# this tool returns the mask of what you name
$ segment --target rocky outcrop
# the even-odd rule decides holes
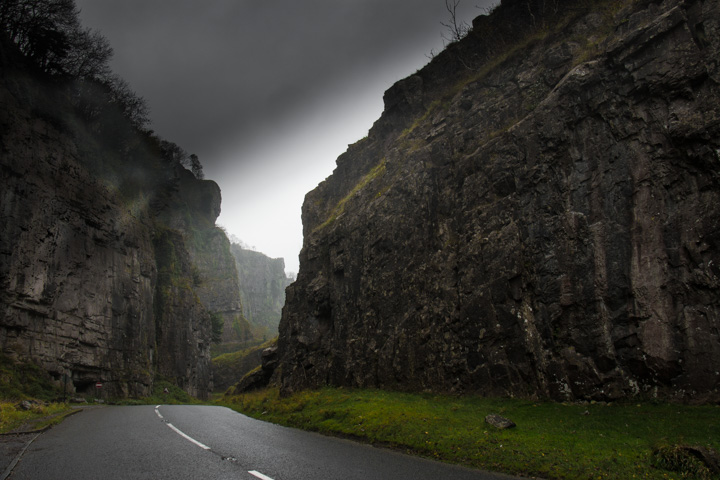
[[[307,195],[303,206],[304,242],[297,281],[288,288],[278,345],[281,368],[279,378],[284,392],[326,384],[570,399],[614,399],[632,396],[653,396],[690,401],[720,400],[720,119],[720,4],[717,0],[596,2],[595,11],[583,10],[582,2],[503,1],[490,18],[479,17],[468,37],[450,47],[419,72],[395,85],[385,94],[385,111],[368,135],[339,158],[333,175]]]
[[[204,398],[212,389],[209,352],[211,329],[208,307],[203,303],[197,267],[190,252],[191,227],[166,221],[176,217],[190,218],[192,223],[202,222],[210,230],[219,209],[219,191],[212,182],[201,182],[197,188],[201,198],[184,197],[188,185],[197,183],[178,163],[160,159],[156,139],[132,128],[125,118],[110,105],[101,110],[78,111],[78,89],[64,80],[49,78],[27,66],[13,49],[0,41],[0,224],[0,347],[4,355],[33,362],[46,369],[61,386],[70,385],[77,393],[94,392],[95,382],[102,382],[105,396],[138,396],[150,394],[156,378],[162,376],[194,395]],[[221,298],[216,305],[238,306],[232,300]],[[178,210],[178,205],[189,203],[198,208]],[[95,121],[87,122],[87,115],[96,115]]]
[[[239,244],[232,244],[231,249],[237,268],[240,292],[243,302],[244,312],[249,321],[258,326],[266,332],[266,336],[271,337],[275,336],[281,316],[281,312],[285,301],[285,288],[292,282],[285,274],[284,258],[270,258],[262,253],[242,248]]]
[[[256,333],[245,315],[234,257],[230,251],[230,243],[225,233],[217,227],[204,232],[195,234],[195,241],[189,249],[200,277],[197,291],[201,300],[212,313],[220,316],[223,322],[222,333],[219,343],[232,344],[241,344],[254,340]]]
[[[278,366],[277,345],[274,343],[266,348],[262,347],[258,348],[261,352],[260,365],[256,368],[248,373],[234,386],[226,392],[226,394],[235,395],[265,388],[269,385]]]
[[[221,190],[214,181],[196,179],[190,171],[182,168],[176,190],[166,199],[158,218],[173,229],[183,232],[193,269],[194,289],[200,301],[212,314],[220,317],[223,324],[220,343],[242,344],[253,339],[255,334],[243,311],[238,273],[227,235],[215,222],[221,211]]]
[[[266,387],[277,365],[277,353],[276,338],[262,344],[240,351],[224,354],[213,358],[212,365],[215,390],[230,393],[240,393],[237,387],[240,384],[250,384],[257,388]],[[245,379],[250,376],[252,380]],[[232,390],[227,390],[232,386]]]
[[[244,350],[224,354],[213,358],[212,362],[214,389],[218,392],[223,392],[235,384],[247,374],[261,365],[262,352],[265,347],[257,346]]]

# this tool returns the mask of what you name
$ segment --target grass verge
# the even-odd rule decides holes
[[[29,410],[22,409],[17,403],[4,400],[0,402],[0,434],[4,433],[8,433],[20,430],[25,431],[39,430],[48,426],[58,424],[69,414],[73,411],[67,404],[63,403],[39,404],[33,404]]]
[[[691,445],[720,450],[720,406],[690,406],[671,404],[564,404],[521,400],[397,393],[373,390],[326,389],[302,392],[281,399],[276,389],[223,398],[220,403],[250,416],[284,425],[381,444],[435,459],[487,470],[554,479],[628,479],[719,478],[707,472],[670,471],[671,465],[658,461],[658,452],[670,445]],[[485,415],[497,413],[513,420],[518,427],[499,431],[484,422]]]

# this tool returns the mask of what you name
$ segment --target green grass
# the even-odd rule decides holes
[[[374,390],[351,390],[326,388],[318,391],[307,391],[281,399],[276,389],[224,398],[220,402],[250,416],[285,425],[387,445],[431,458],[488,470],[554,479],[647,478],[656,479],[679,478],[705,478],[665,470],[655,451],[662,445],[696,445],[720,450],[720,406],[686,406],[670,404],[564,404],[520,400],[396,393]],[[497,413],[513,420],[518,427],[500,432],[484,422],[485,415]]]
[[[243,358],[255,350],[263,350],[273,345],[277,341],[277,337],[262,343],[255,342],[251,345],[244,349],[228,353],[224,353],[217,356],[212,359],[212,362],[220,366],[235,367],[241,362]]]
[[[384,174],[386,170],[386,159],[384,158],[376,165],[356,184],[346,196],[339,201],[330,213],[327,219],[313,230],[313,233],[321,230],[333,222],[344,212],[346,203],[357,193],[367,186],[374,179]]]
[[[27,410],[20,408],[16,402],[2,400],[0,403],[0,433],[7,433],[16,429],[24,425],[30,425],[29,430],[37,430],[47,426],[57,424],[63,419],[72,411],[67,404],[62,403],[40,404],[33,405],[31,409]]]
[[[259,344],[262,340],[253,339],[241,342],[229,342],[216,344],[212,344],[210,349],[211,357],[214,359],[222,355],[245,351]],[[240,322],[235,318],[233,328],[235,328],[235,323]]]

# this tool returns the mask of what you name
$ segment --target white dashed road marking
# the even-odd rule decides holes
[[[211,450],[209,447],[198,441],[189,436],[168,422],[165,422],[167,426],[184,438],[198,446],[206,450]],[[272,478],[254,470],[248,471],[248,473],[262,480],[273,480]],[[164,418],[159,411],[160,405],[155,406],[155,412],[159,418],[164,420]]]
[[[166,425],[181,436],[189,441],[206,450],[210,450],[210,447],[207,446],[189,436],[168,422],[166,422]],[[163,417],[160,413],[158,409],[159,409],[160,405],[155,407],[155,411],[159,418],[163,419]]]
[[[273,480],[272,478],[265,475],[259,472],[253,470],[248,472],[249,473],[254,476],[262,480]]]

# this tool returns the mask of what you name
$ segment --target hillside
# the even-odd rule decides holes
[[[367,136],[338,158],[334,174],[306,196],[302,211],[304,238],[297,281],[288,288],[277,347],[281,367],[275,375],[285,393],[326,385],[551,398],[609,400],[638,396],[693,401],[720,400],[720,280],[720,66],[719,1],[579,1],[505,0],[488,16],[477,17],[469,34],[434,58],[426,67],[390,88],[384,96],[385,110]]]

